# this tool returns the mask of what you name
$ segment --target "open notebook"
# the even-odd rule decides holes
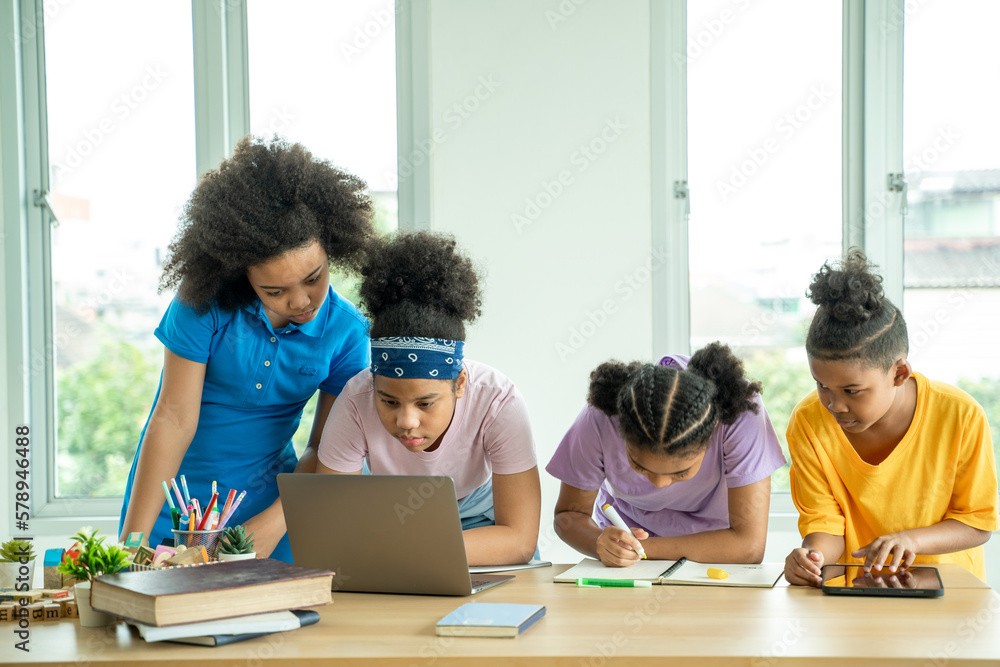
[[[555,582],[572,583],[581,578],[642,580],[665,585],[701,585],[739,587],[773,587],[784,571],[783,563],[739,564],[698,563],[693,561],[641,560],[629,567],[607,567],[597,560],[585,558],[579,564],[554,577]],[[709,568],[721,569],[728,573],[728,579],[711,579],[707,573]]]

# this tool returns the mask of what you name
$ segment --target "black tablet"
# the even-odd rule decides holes
[[[839,595],[895,596],[918,597],[940,597],[945,593],[937,568],[915,566],[892,573],[887,569],[865,573],[862,566],[837,564],[823,566],[822,571],[823,580],[822,589],[825,593]]]

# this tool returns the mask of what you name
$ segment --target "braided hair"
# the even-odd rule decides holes
[[[814,277],[807,295],[817,307],[806,338],[806,350],[810,357],[826,361],[852,360],[859,361],[866,367],[877,367],[887,371],[895,361],[908,353],[908,339],[907,328],[901,312],[884,294],[881,276],[874,273],[875,266],[869,262],[861,250],[852,247],[836,268],[827,262]]]
[[[717,423],[732,424],[744,411],[759,412],[759,405],[753,398],[763,390],[760,382],[751,382],[746,378],[742,360],[735,356],[728,346],[715,342],[696,352],[685,370],[639,362],[626,363],[611,361],[601,364],[591,374],[588,402],[609,416],[619,416],[619,431],[629,445],[661,455],[686,456],[704,450]]]

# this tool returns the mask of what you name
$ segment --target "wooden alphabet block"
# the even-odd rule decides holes
[[[29,617],[32,622],[40,622],[45,620],[45,611],[43,603],[38,602],[28,605]]]
[[[137,548],[142,546],[142,541],[144,537],[144,532],[132,532],[129,533],[125,543],[125,548]]]
[[[54,548],[45,550],[43,565],[43,584],[45,588],[60,588],[64,585],[62,573],[58,572],[57,567],[62,561],[64,554],[64,550],[60,548]]]
[[[43,591],[40,589],[35,589],[33,590],[15,592],[13,602],[18,603],[25,598],[29,603],[35,603],[39,601],[43,598]]]
[[[60,606],[62,607],[63,617],[66,618],[77,618],[78,616],[77,604],[75,599],[71,598],[66,600],[60,600]]]
[[[20,595],[15,589],[9,588],[0,589],[0,603],[9,602],[15,602],[19,599]]]
[[[47,588],[59,588],[63,586],[63,575],[58,571],[56,566],[44,566],[43,585]]]
[[[13,602],[4,602],[0,604],[0,622],[9,622],[14,620],[13,614],[14,606],[15,606]]]
[[[58,621],[62,616],[61,606],[57,603],[50,602],[48,603],[44,603],[44,621]]]
[[[140,546],[137,550],[134,558],[133,563],[140,565],[150,565],[154,555],[154,551],[146,546]]]

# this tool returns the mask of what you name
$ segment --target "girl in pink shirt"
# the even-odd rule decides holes
[[[372,366],[350,380],[331,410],[318,452],[318,472],[358,474],[366,467],[375,474],[444,475],[454,478],[463,526],[469,565],[491,565],[527,562],[535,552],[541,505],[539,478],[527,410],[522,396],[507,377],[489,366],[463,358],[465,323],[480,315],[481,295],[477,276],[469,259],[459,254],[450,236],[422,232],[397,234],[372,245],[360,292],[361,307],[371,318]]]

